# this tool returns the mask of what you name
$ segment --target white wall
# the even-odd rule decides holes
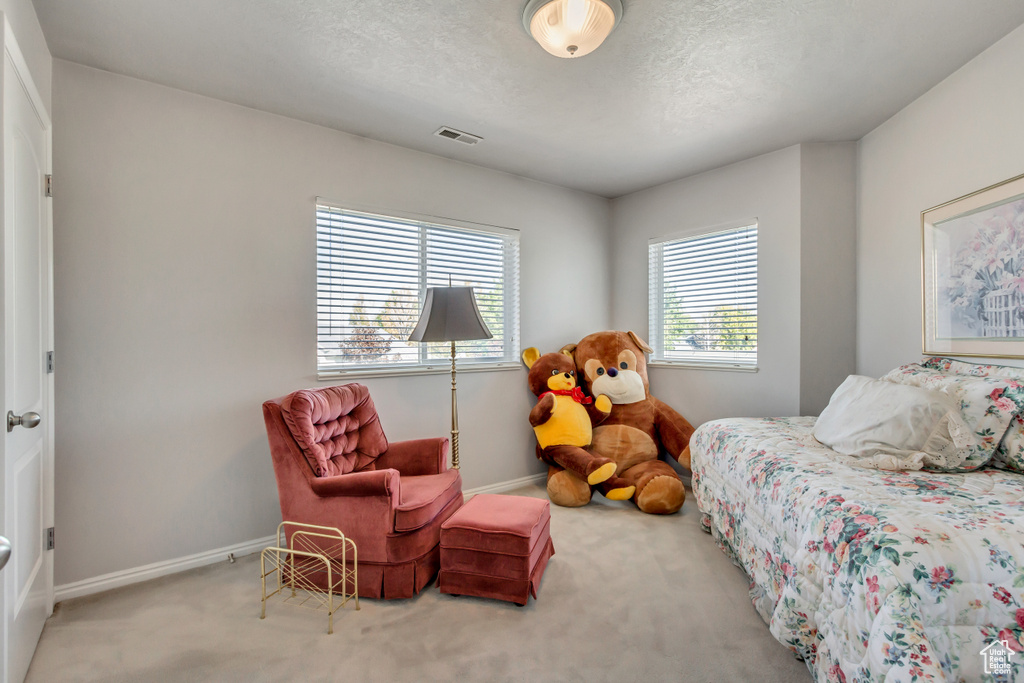
[[[52,71],[53,61],[31,0],[0,0],[0,11],[10,23],[20,50],[25,58],[34,83],[40,94],[47,112],[51,112]]]
[[[694,425],[713,418],[743,415],[795,415],[799,409],[800,367],[800,190],[801,158],[799,145],[793,147],[619,198],[612,202],[612,319],[614,328],[635,331],[646,337],[648,328],[648,242],[649,238],[754,218],[758,220],[759,306],[758,373],[670,368],[651,368],[651,392],[678,410]]]
[[[838,375],[854,353],[858,372],[875,376],[920,355],[920,210],[1024,172],[1024,92],[1016,87],[1024,57],[1022,26],[864,138],[857,152],[856,333],[850,316],[819,317],[850,305],[848,220],[849,145],[801,145],[620,198],[610,204],[602,199],[284,119],[60,61],[54,62],[55,265],[57,356],[57,523],[62,541],[55,574],[58,585],[271,534],[279,513],[258,403],[302,386],[315,386],[312,201],[317,196],[522,229],[522,342],[548,351],[602,327],[647,331],[647,241],[650,237],[756,217],[760,226],[759,373],[654,368],[652,390],[695,423],[728,415],[778,415],[814,412],[836,380],[815,371],[827,367]],[[539,472],[525,415],[532,401],[519,371],[460,374],[463,477],[470,488]],[[447,377],[367,379],[392,439],[447,432]],[[50,100],[49,55],[28,1],[1,0],[46,102]]]
[[[857,296],[857,368],[860,373],[875,376],[921,357],[921,211],[1009,178],[1024,173],[1024,71],[1024,29],[1022,25],[861,140],[858,173]]]
[[[552,350],[608,324],[608,203],[605,199],[372,141],[58,60],[54,68],[54,164],[59,190],[54,201],[57,375],[56,519],[60,540],[55,583],[62,584],[272,535],[280,517],[260,406],[263,400],[315,385],[315,248],[313,213],[315,196],[521,229],[522,278],[521,311],[523,344]],[[533,399],[525,385],[525,370],[459,374],[462,475],[467,489],[541,472],[527,418]],[[391,440],[448,433],[450,376],[366,379]]]
[[[648,335],[648,239],[756,218],[758,222],[758,369],[757,373],[656,366],[650,370],[652,393],[676,408],[694,424],[721,417],[816,414],[826,405],[833,390],[854,368],[853,336],[855,148],[853,142],[799,145],[616,199],[612,204],[612,320],[615,327]]]

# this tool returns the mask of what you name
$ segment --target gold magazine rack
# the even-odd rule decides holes
[[[336,528],[285,521],[277,527],[277,546],[265,548],[261,553],[261,580],[262,586],[261,619],[265,619],[267,599],[281,594],[284,603],[320,611],[326,611],[328,616],[328,634],[333,633],[333,618],[335,613],[354,598],[355,609],[359,610],[357,583],[357,551],[355,543]],[[273,590],[268,594],[268,584]]]

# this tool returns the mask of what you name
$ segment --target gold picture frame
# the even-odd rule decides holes
[[[1024,178],[1023,174],[921,212],[922,246],[922,350],[925,355],[939,355],[1002,358],[1024,358]]]

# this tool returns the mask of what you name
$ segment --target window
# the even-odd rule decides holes
[[[416,324],[428,286],[473,286],[477,303],[493,339],[457,343],[457,357],[465,364],[518,363],[518,231],[494,228],[435,222],[352,211],[318,202],[316,208],[317,246],[317,315],[318,373],[330,375],[345,371],[449,366],[450,344],[407,342],[407,338]]]
[[[652,360],[707,366],[755,368],[757,359],[757,222],[753,221],[740,226],[685,238],[652,240],[649,246],[650,341],[653,349]]]

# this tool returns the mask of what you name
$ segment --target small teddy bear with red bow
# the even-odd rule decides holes
[[[615,474],[617,465],[613,460],[593,454],[585,448],[591,444],[594,427],[608,417],[613,403],[603,394],[593,399],[585,395],[577,384],[575,363],[570,355],[562,353],[541,354],[532,346],[523,352],[522,358],[529,371],[528,378],[529,388],[540,399],[529,415],[537,440],[537,457],[551,465],[570,471],[592,486],[605,482]],[[609,499],[628,500],[634,493],[634,486],[626,486],[624,490],[614,489],[605,494]],[[559,502],[556,496],[552,502]]]

